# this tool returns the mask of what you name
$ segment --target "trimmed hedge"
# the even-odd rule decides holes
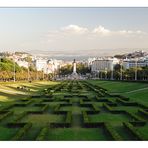
[[[10,105],[3,106],[0,110],[1,111],[6,111],[14,106],[14,104],[8,104]]]
[[[138,102],[137,105],[138,106],[143,108],[144,109],[148,109],[148,106]]]
[[[107,109],[108,111],[112,111],[113,110],[112,107],[111,108],[108,104],[104,103],[103,102],[103,107]]]
[[[66,117],[66,121],[64,122],[68,123],[71,123],[72,119],[72,112],[70,111],[68,111]]]
[[[58,104],[54,109],[54,111],[59,111],[60,107],[60,104]]]
[[[25,116],[27,115],[27,112],[23,112],[23,113],[17,115],[17,116],[13,121],[13,122],[17,122]]]
[[[45,140],[45,138],[48,132],[48,127],[44,127],[40,132],[36,139],[36,141],[41,141]]]
[[[148,117],[148,112],[142,109],[139,109],[138,112],[143,115],[143,116]]]
[[[21,128],[25,126],[26,124],[27,123],[22,123],[10,122],[11,123],[7,123],[7,127],[12,128]]]
[[[21,139],[27,132],[32,126],[32,123],[28,123],[23,127],[21,128],[11,140],[18,141],[16,140],[21,140]]]
[[[135,136],[137,140],[144,140],[143,136],[134,128],[132,124],[124,122],[123,123],[124,127],[129,131]]]
[[[92,128],[103,127],[104,126],[104,122],[85,122],[83,126],[86,128]]]
[[[122,138],[116,131],[109,123],[104,123],[104,127],[107,132],[113,139],[113,140],[118,141],[124,140]]]
[[[89,118],[86,111],[82,111],[83,119],[84,123],[87,122],[89,122]]]
[[[13,111],[8,111],[8,112],[0,116],[0,121],[4,120],[5,118],[13,114]]]
[[[70,123],[62,122],[57,123],[53,122],[54,123],[50,123],[50,128],[69,128],[70,127]]]
[[[47,104],[44,106],[42,106],[44,107],[40,110],[44,112],[45,111],[49,108],[49,104]]]
[[[92,107],[96,113],[99,113],[100,111],[100,109],[94,104],[92,104]]]
[[[130,102],[123,100],[119,98],[115,99],[118,101],[116,102],[119,102],[124,105],[127,106],[138,106],[138,103],[136,102]]]
[[[133,120],[146,122],[145,120],[134,114],[128,111],[125,111],[125,113],[133,118],[135,119]]]
[[[54,115],[55,114],[61,115],[59,114],[66,115],[67,113],[67,111],[61,111],[57,110],[59,111],[54,111]]]

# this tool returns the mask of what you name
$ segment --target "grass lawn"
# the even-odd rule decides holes
[[[85,111],[92,110],[88,107],[84,107],[74,106],[63,106],[65,107],[61,107],[60,110],[63,111],[72,111],[72,113],[78,114],[82,114],[81,113],[84,109]]]
[[[90,83],[98,85],[108,90],[109,92],[114,93],[118,93],[125,96],[129,97],[131,100],[143,103],[147,105],[148,105],[148,89],[146,89],[144,88],[148,88],[148,83],[128,82],[122,82],[112,81],[108,81],[92,80],[88,80],[89,83],[90,81]],[[139,90],[141,89],[145,89],[146,90]],[[135,91],[136,90],[138,91]]]
[[[146,141],[147,139],[148,141],[148,134],[147,136],[148,132],[148,127],[147,129],[148,125],[148,122],[146,125],[142,127],[137,127],[139,128],[135,129],[141,133],[141,136],[142,134]]]
[[[140,83],[136,82],[138,83],[130,82],[125,82],[109,81],[105,81],[93,80],[89,80],[87,81],[93,84],[96,84],[108,90],[110,91],[108,92],[117,93],[122,93],[132,91],[134,90],[143,88],[148,87],[148,84],[144,83]]]
[[[91,122],[108,122],[115,125],[117,124],[121,124],[121,122],[129,121],[131,119],[126,115],[122,114],[118,114],[104,113],[98,113],[100,114],[93,115],[89,115],[89,118]]]
[[[61,115],[47,114],[30,114],[26,116],[26,117],[21,120],[21,122],[29,122],[33,123],[34,126],[42,127],[45,126],[51,122],[64,122],[65,118],[65,115]]]
[[[128,111],[134,113],[135,113],[140,109],[142,109],[140,107],[132,106],[118,106],[116,107],[112,107],[113,109],[118,110],[123,110]]]
[[[42,108],[40,107],[34,107],[28,106],[30,107],[24,106],[26,107],[12,107],[10,110],[14,111],[14,114],[19,114],[25,111],[38,111]]]
[[[9,128],[2,126],[0,126],[0,140],[10,140],[13,135],[15,135],[15,134],[18,130],[18,128]]]
[[[90,129],[84,128],[58,128],[54,129],[49,129],[49,134],[48,132],[47,140],[71,140],[69,141],[76,140],[89,140],[87,141],[92,140],[92,141],[99,140],[109,140],[109,136],[108,138],[104,133],[103,129],[101,128],[88,128]]]
[[[15,101],[19,99],[25,98],[29,95],[27,94],[40,93],[40,91],[46,88],[50,85],[54,85],[59,83],[59,82],[43,81],[35,81],[31,83],[25,82],[0,82],[0,104],[2,104],[4,102]],[[29,88],[30,88],[30,92],[27,92],[24,90],[17,89],[18,86],[23,86],[21,85],[26,86]]]

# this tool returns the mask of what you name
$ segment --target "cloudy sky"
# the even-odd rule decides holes
[[[141,49],[148,50],[148,8],[0,8],[0,51],[28,51],[32,53],[50,55],[65,56],[65,55],[70,56],[77,55],[75,56],[87,55],[91,56],[98,55],[109,55],[118,53],[122,53],[130,51],[137,49]]]

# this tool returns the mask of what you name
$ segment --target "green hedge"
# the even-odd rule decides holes
[[[133,118],[134,120],[139,121],[145,121],[146,123],[146,121],[133,113],[129,112],[130,111],[125,111],[125,113]]]
[[[82,111],[83,119],[84,123],[87,122],[89,122],[89,118],[86,111]]]
[[[46,104],[46,105],[42,107],[41,111],[43,111],[43,112],[47,110],[49,108],[49,104]]]
[[[72,119],[72,112],[70,111],[68,111],[66,117],[66,121],[64,122],[68,123],[71,123]]]
[[[27,112],[23,112],[23,113],[17,115],[17,116],[13,121],[13,122],[17,122],[25,116],[27,115]]]
[[[148,117],[148,112],[142,109],[139,109],[138,112],[146,117]]]
[[[48,132],[48,127],[44,127],[40,132],[36,139],[37,141],[41,141],[46,139],[45,138]]]
[[[54,111],[59,111],[60,107],[60,104],[58,104],[54,109]]]
[[[103,102],[103,107],[105,107],[108,111],[112,111],[113,110],[112,107],[111,108],[108,104],[104,103]]]
[[[124,127],[130,131],[137,139],[138,140],[144,140],[143,136],[134,128],[132,124],[124,122],[123,123]]]
[[[11,140],[18,141],[16,140],[21,140],[21,139],[27,132],[32,126],[32,123],[28,123],[23,127],[21,128]]]
[[[0,116],[0,121],[4,120],[5,118],[13,114],[13,111],[8,111],[8,112]]]
[[[97,104],[92,104],[92,109],[93,107],[94,111],[100,112],[100,109],[95,105]]]
[[[107,132],[108,134],[109,132],[109,134],[113,139],[114,140],[119,141],[124,140],[122,138],[116,131],[109,123],[104,123],[104,126]]]

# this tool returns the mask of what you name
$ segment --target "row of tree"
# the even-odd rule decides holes
[[[116,64],[114,67],[113,71],[102,71],[96,74],[91,75],[94,77],[102,78],[103,79],[107,79],[122,80],[148,80],[148,66],[144,67],[135,67],[127,69],[125,69],[122,65],[122,68],[120,64]]]
[[[51,75],[47,75],[45,74],[41,71],[37,71],[33,65],[30,65],[29,68],[22,67],[21,68],[18,64],[11,60],[6,58],[2,58],[1,60],[0,58],[0,80],[3,81],[8,81],[15,80],[17,81],[22,80],[26,80],[30,81],[35,80],[40,80],[47,79],[51,78]]]

